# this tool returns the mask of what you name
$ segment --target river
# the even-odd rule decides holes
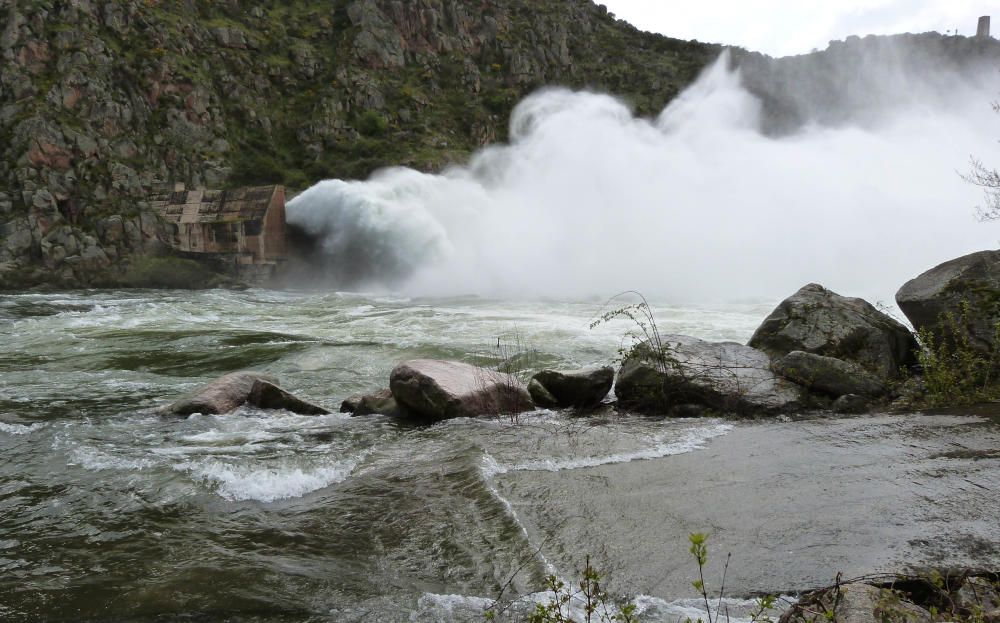
[[[616,592],[636,597],[642,621],[672,621],[699,611],[689,582],[697,571],[685,553],[687,532],[710,531],[710,577],[718,578],[724,551],[733,551],[731,606],[737,614],[751,591],[798,591],[844,570],[861,573],[917,560],[997,563],[999,536],[995,516],[1000,488],[997,418],[985,413],[746,423],[719,419],[665,420],[603,410],[585,417],[542,410],[511,421],[461,419],[420,427],[382,417],[302,416],[244,408],[230,416],[160,417],[154,409],[226,372],[250,368],[278,376],[284,387],[335,412],[344,397],[385,387],[392,366],[408,358],[429,357],[488,363],[498,342],[521,345],[526,369],[612,363],[628,325],[618,321],[590,328],[604,301],[429,299],[327,292],[134,290],[6,294],[0,300],[0,520],[0,620],[476,621],[497,595],[531,594],[549,573],[573,581],[588,554]],[[662,330],[717,340],[745,341],[775,302],[700,307],[652,306]]]

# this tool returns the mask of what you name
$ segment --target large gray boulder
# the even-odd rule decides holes
[[[763,322],[754,334],[748,344],[767,353],[775,360],[793,351],[802,351],[857,363],[882,379],[897,377],[901,369],[915,364],[918,345],[909,329],[862,299],[841,296],[817,284],[808,284],[781,303]]]
[[[635,348],[620,368],[615,391],[622,406],[645,412],[665,413],[680,405],[701,405],[720,411],[739,414],[776,413],[794,410],[801,406],[802,388],[771,371],[771,360],[765,352],[733,342],[709,342],[682,335],[664,335],[662,339],[665,357],[661,358],[647,342]]]
[[[903,285],[896,295],[897,304],[917,330],[931,331],[939,337],[968,337],[970,345],[981,353],[989,355],[997,346],[994,341],[996,326],[1000,319],[1000,251],[982,251],[951,260],[927,271]],[[957,321],[954,326],[940,326],[942,316],[950,313]],[[951,335],[953,328],[962,333],[957,336]],[[963,315],[963,307],[967,307],[968,313]]]
[[[318,415],[330,413],[327,410],[299,398],[279,387],[277,378],[253,372],[238,372],[225,375],[196,390],[187,396],[161,409],[160,414],[186,416],[196,413],[211,415],[227,414],[247,403],[263,409],[282,409],[304,415]]]
[[[536,405],[551,408],[568,408],[572,407],[583,408],[596,406],[607,396],[613,385],[615,373],[611,366],[606,367],[567,371],[544,370],[534,375],[528,385],[528,390]]]
[[[847,394],[854,394],[871,397],[876,397],[887,393],[886,385],[858,364],[834,358],[801,351],[794,351],[774,361],[772,369],[783,377],[807,388],[812,391],[828,395],[834,398]]]
[[[417,417],[432,420],[440,420],[461,417],[492,416],[506,416],[534,409],[531,398],[521,382],[511,375],[458,362],[425,359],[408,361],[397,365],[390,375],[390,390],[397,403],[407,411]]]

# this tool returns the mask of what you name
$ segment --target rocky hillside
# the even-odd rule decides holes
[[[486,143],[504,138],[509,110],[525,94],[548,83],[599,89],[629,97],[640,112],[658,111],[719,53],[719,48],[640,32],[588,0],[356,0],[273,2],[186,0],[7,0],[0,13],[0,287],[20,287],[40,283],[67,285],[115,283],[135,253],[156,249],[161,226],[142,208],[152,189],[180,181],[190,186],[220,187],[274,182],[297,190],[326,177],[363,177],[381,165],[400,164],[435,170]]]
[[[148,260],[162,249],[163,225],[147,208],[151,192],[178,183],[213,188],[282,182],[294,192],[325,178],[362,178],[383,165],[405,165],[432,171],[463,158],[480,145],[505,139],[510,109],[526,94],[546,84],[609,91],[630,100],[640,115],[658,112],[720,54],[720,47],[640,32],[589,0],[302,0],[283,2],[241,2],[230,0],[4,0],[0,10],[0,290],[38,285],[208,285],[216,280],[196,278],[197,266]],[[894,78],[959,71],[985,63],[1000,67],[1000,45],[995,40],[927,35],[850,39],[823,52],[781,60],[737,51],[746,85],[765,102],[765,130],[781,134],[809,122],[836,123],[858,108],[912,97],[907,88],[895,88],[881,68],[891,67]]]

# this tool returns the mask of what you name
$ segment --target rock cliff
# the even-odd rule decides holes
[[[589,0],[304,0],[293,2],[214,0],[7,0],[0,2],[0,287],[164,284],[192,271],[190,265],[139,264],[162,251],[166,228],[148,208],[150,192],[177,184],[212,188],[281,183],[294,192],[325,178],[362,178],[383,165],[403,165],[432,171],[462,159],[479,146],[506,138],[509,112],[524,95],[546,84],[611,92],[630,101],[639,115],[656,114],[720,54],[721,47],[641,32]],[[895,77],[959,71],[976,64],[1000,65],[1000,45],[995,40],[928,35],[850,39],[823,52],[778,60],[737,50],[747,87],[764,101],[764,131],[784,133],[811,122],[838,123],[857,107],[884,101],[887,66]],[[185,282],[216,285],[220,279],[207,273]]]
[[[655,112],[675,95],[719,52],[716,47],[642,33],[588,0],[413,0],[258,2],[190,0],[7,0],[0,11],[0,289],[45,283],[64,286],[117,283],[135,256],[157,251],[164,231],[145,203],[152,189],[183,181],[188,187],[283,183],[295,190],[327,177],[361,177],[389,163],[435,170],[486,143],[505,138],[508,111],[524,95],[546,83],[600,89],[629,97],[640,112]]]

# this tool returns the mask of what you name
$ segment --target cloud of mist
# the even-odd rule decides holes
[[[990,161],[1000,135],[1000,120],[989,106],[997,90],[996,71],[983,68],[963,78],[932,70],[909,76],[892,75],[898,67],[882,67],[885,76],[865,84],[885,84],[885,91],[839,101],[840,107],[864,101],[864,118],[855,123],[849,113],[802,119],[798,129],[775,136],[764,133],[766,106],[748,91],[725,55],[655,119],[636,118],[627,105],[608,95],[553,89],[541,91],[522,101],[512,115],[510,144],[484,149],[466,165],[435,176],[401,168],[380,171],[367,181],[323,181],[288,203],[289,220],[323,239],[328,273],[336,276],[335,288],[387,288],[415,295],[605,297],[630,288],[666,301],[697,302],[784,297],[806,283],[817,282],[845,294],[889,302],[901,283],[943,260],[997,245],[1000,229],[974,218],[980,192],[959,178],[973,153]],[[804,84],[785,84],[822,113],[824,93]]]

